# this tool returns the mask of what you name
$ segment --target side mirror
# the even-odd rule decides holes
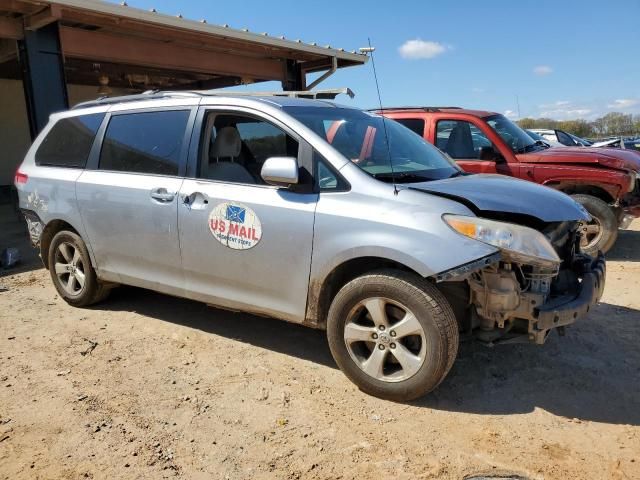
[[[288,187],[298,183],[298,163],[296,157],[269,157],[264,163],[261,170],[261,178],[268,184],[283,187]]]
[[[488,161],[496,161],[500,158],[493,146],[481,146],[479,152],[478,159]]]

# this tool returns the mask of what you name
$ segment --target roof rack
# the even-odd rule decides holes
[[[355,94],[350,88],[341,88],[310,91],[285,91],[263,92],[258,91],[254,92],[232,91],[217,90],[201,92],[204,96],[252,96],[259,97],[272,96],[298,98],[313,99],[328,99],[332,100],[341,94],[346,94],[351,98],[355,98]]]
[[[368,111],[378,111],[401,110],[418,110],[428,112],[440,112],[441,110],[452,109],[461,109],[461,107],[449,106],[432,107],[428,106],[398,106],[397,107],[393,107],[373,108]]]
[[[196,92],[186,91],[182,92],[174,91],[146,91],[145,93],[113,97],[102,96],[96,99],[79,103],[72,108],[72,110],[98,106],[132,102],[146,100],[184,97],[189,98],[202,96]]]
[[[97,99],[80,103],[74,106],[72,110],[99,106],[155,99],[178,98],[184,97],[187,98],[213,96],[236,97],[267,97],[272,96],[298,98],[313,99],[327,99],[332,100],[341,94],[345,94],[354,99],[355,94],[350,88],[344,88],[330,89],[311,91],[297,91],[255,92],[220,90],[194,91],[167,91],[151,90],[138,94],[115,97],[101,97]]]

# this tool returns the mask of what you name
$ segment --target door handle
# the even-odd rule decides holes
[[[167,203],[172,201],[175,197],[175,192],[168,191],[167,189],[162,187],[163,188],[158,188],[151,190],[150,194],[151,198],[160,202]]]
[[[203,193],[197,191],[187,195],[183,195],[183,201],[184,205],[192,209],[200,209],[204,208],[209,202],[208,197]]]

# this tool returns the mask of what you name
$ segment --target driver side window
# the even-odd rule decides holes
[[[443,120],[437,122],[436,129],[436,146],[454,159],[475,159],[479,161],[482,147],[492,147],[492,143],[482,131],[474,125],[469,122],[460,120]]]
[[[255,117],[239,114],[210,112],[203,121],[203,129],[199,159],[198,178],[245,184],[265,184],[261,177],[261,168],[266,159],[272,157],[298,157],[298,142],[281,129],[270,123]]]

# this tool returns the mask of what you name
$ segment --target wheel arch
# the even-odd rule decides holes
[[[49,249],[54,236],[61,231],[66,230],[70,231],[78,235],[82,238],[82,236],[79,229],[75,228],[72,224],[65,220],[61,219],[54,219],[47,222],[47,223],[43,229],[40,239],[40,255],[46,269],[49,269],[48,261]],[[95,265],[91,250],[87,244],[87,249],[93,265]]]
[[[608,203],[615,203],[620,189],[616,186],[608,184],[599,184],[575,182],[563,181],[551,181],[544,184],[546,186],[553,188],[569,195],[580,194],[590,195],[600,199]]]
[[[305,324],[313,327],[322,329],[326,328],[326,320],[331,302],[337,292],[350,281],[364,274],[381,269],[389,268],[412,273],[421,276],[415,269],[397,260],[375,256],[359,256],[342,261],[320,280],[310,281],[305,319]]]

